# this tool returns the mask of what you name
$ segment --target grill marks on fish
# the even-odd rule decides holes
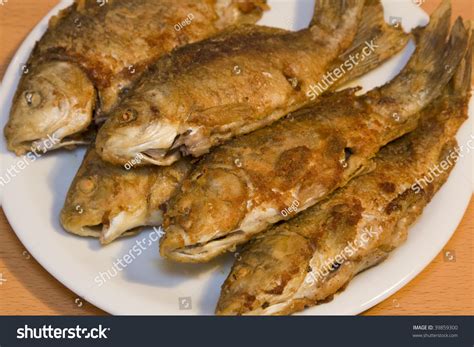
[[[450,61],[456,67],[465,53],[467,42],[467,33],[462,23],[458,21],[453,27],[450,39],[446,44],[447,29],[445,23],[449,23],[449,7],[443,6],[435,13],[433,20],[420,38],[421,44],[401,75],[388,84],[369,96],[356,97],[353,89],[322,98],[316,106],[297,112],[294,116],[229,142],[210,153],[193,169],[193,173],[186,179],[180,191],[171,201],[164,223],[167,232],[160,245],[161,254],[176,261],[187,262],[200,262],[207,261],[233,247],[248,240],[270,225],[287,218],[279,212],[298,200],[299,205],[295,212],[298,213],[319,202],[336,189],[371,168],[370,159],[387,143],[415,129],[420,118],[420,113],[406,114],[406,121],[397,123],[385,116],[387,109],[374,98],[374,94],[383,99],[385,90],[389,93],[401,87],[405,87],[403,95],[410,94],[409,101],[418,100],[417,106],[408,105],[403,97],[400,102],[401,107],[419,110],[439,95],[440,85],[426,85],[422,88],[419,84],[432,79],[429,74],[435,74],[440,81],[448,81],[454,74],[454,70],[438,69],[443,61]],[[235,199],[229,200],[208,195],[216,176],[229,178],[238,176],[239,193]],[[427,63],[435,68],[418,76],[410,73],[414,66],[418,66],[421,57],[429,56],[436,61]],[[232,240],[218,245],[205,244],[217,234],[221,238],[227,234],[232,234]],[[279,164],[280,158],[288,158],[291,152],[291,160],[285,160],[298,170],[289,174],[285,166]],[[198,247],[197,255],[191,256],[182,253],[181,248]],[[208,203],[220,212],[208,219]],[[426,53],[434,46],[447,54]],[[236,158],[241,162],[240,168],[233,165]],[[201,184],[192,179],[198,175]],[[292,181],[294,173],[300,180]],[[414,92],[406,93],[412,87]],[[186,206],[186,214],[181,213]],[[310,151],[302,150],[303,146]]]
[[[242,23],[252,23],[259,19],[265,7],[265,1],[257,0],[247,0],[242,4],[235,2],[203,0],[139,0],[131,2],[127,0],[114,0],[103,6],[92,0],[76,2],[51,19],[48,30],[36,45],[28,61],[29,73],[22,78],[14,101],[9,123],[5,132],[9,149],[20,155],[29,150],[32,140],[40,140],[44,138],[44,131],[36,131],[46,125],[46,133],[51,136],[56,129],[50,123],[66,122],[69,126],[62,125],[59,140],[63,140],[67,135],[77,138],[92,124],[93,112],[97,122],[103,121],[107,112],[116,104],[121,94],[126,94],[131,85],[139,78],[149,65],[164,54],[181,45],[191,43],[210,36],[231,25]],[[21,100],[22,94],[29,90],[48,93],[44,97],[57,105],[62,105],[59,122],[53,118],[55,108],[50,105],[34,108],[24,105]],[[54,82],[45,92],[41,75],[49,75],[53,76],[58,75],[68,84],[67,88]],[[194,15],[192,24],[178,30],[173,27],[190,14]],[[76,103],[84,99],[87,105]],[[68,144],[81,144],[80,140]],[[60,71],[67,67],[66,73]]]

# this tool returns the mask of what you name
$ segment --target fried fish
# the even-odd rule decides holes
[[[170,197],[175,191],[180,182],[175,180],[167,181],[154,187],[162,192],[147,192],[140,189],[136,190],[135,185],[123,184],[122,174],[128,178],[125,182],[147,180],[146,175],[155,175],[155,170],[164,171],[160,166],[153,170],[143,170],[136,167],[142,159],[141,156],[127,164],[130,168],[133,164],[133,169],[128,171],[126,167],[119,168],[103,163],[93,149],[89,154],[85,156],[82,166],[78,174],[79,178],[74,181],[64,207],[62,219],[64,228],[70,232],[84,236],[101,236],[103,225],[115,224],[108,221],[110,214],[117,216],[121,213],[122,228],[112,233],[115,238],[121,231],[124,236],[128,231],[127,226],[137,227],[141,223],[152,225],[157,225],[161,223],[161,209],[165,205],[155,204],[148,207],[148,215],[152,216],[157,214],[158,218],[148,222],[145,218],[137,219],[132,213],[122,213],[127,207],[123,200],[126,200],[129,205],[131,201],[138,204],[143,204],[148,193],[161,194],[160,203],[166,200],[166,196]],[[375,40],[378,44],[377,52],[372,55],[355,67],[345,76],[344,80],[357,77],[380,65],[388,58],[402,49],[408,41],[409,36],[387,27],[383,17],[383,9],[379,1],[367,1],[364,10],[364,19],[359,27],[353,44],[341,58],[341,62],[349,58],[350,54],[357,51],[368,41]],[[84,196],[79,188],[74,186],[82,183],[84,177],[91,177],[100,182],[104,176],[110,184],[100,186],[102,197],[110,197],[97,200],[97,195]],[[185,178],[184,171],[188,171],[188,166],[174,179]],[[120,190],[125,199],[116,198],[116,190]],[[81,206],[79,211],[88,209],[88,213],[78,213],[77,205]],[[102,221],[105,217],[106,222],[101,226],[97,226],[98,221]],[[105,242],[110,242],[112,238],[103,238]],[[91,226],[95,226],[92,233],[83,230],[90,231]],[[82,199],[78,199],[77,194],[82,194]],[[170,187],[165,186],[169,181]],[[111,234],[106,230],[105,235]],[[94,219],[90,217],[94,212]],[[129,218],[132,222],[128,222]]]
[[[365,0],[317,0],[314,17],[309,28],[296,32],[262,26],[246,25],[231,29],[206,40],[180,48],[158,60],[121,103],[113,111],[99,132],[96,141],[96,149],[103,159],[115,164],[123,164],[141,153],[149,164],[168,165],[179,159],[182,153],[197,157],[207,153],[210,147],[215,146],[232,137],[250,132],[269,124],[308,103],[307,89],[310,84],[321,79],[331,65],[351,44],[355,36]]]
[[[92,146],[88,151],[80,168],[70,188],[60,216],[61,223],[66,230],[77,235],[99,237],[102,244],[108,244],[120,236],[134,233],[140,226],[154,226],[161,225],[163,216],[162,206],[176,191],[191,167],[190,161],[184,158],[169,167],[135,167],[142,158],[138,157],[123,167],[117,167],[102,161]]]
[[[451,6],[446,0],[434,14],[429,24],[420,36],[417,49],[404,70],[391,82],[362,96],[356,97],[353,90],[346,91],[324,98],[316,106],[299,111],[298,115],[288,117],[267,127],[228,142],[201,160],[186,178],[177,194],[170,202],[164,220],[165,235],[160,244],[161,255],[180,262],[204,262],[247,241],[273,224],[288,219],[314,205],[353,178],[367,171],[371,158],[387,143],[415,129],[420,118],[419,111],[440,95],[444,87],[451,78],[466,50],[468,35],[460,17],[456,22],[447,41],[450,23]]]
[[[41,147],[48,137],[55,139],[55,148],[84,143],[81,134],[90,126],[95,111],[97,121],[102,120],[118,99],[144,71],[149,64],[176,47],[206,38],[231,25],[242,23],[253,23],[258,20],[266,7],[265,0],[112,0],[102,3],[95,0],[76,0],[74,4],[51,19],[48,30],[36,45],[30,57],[16,93],[5,133],[9,150],[21,155],[33,147]]]
[[[350,47],[334,61],[328,71],[334,74],[335,79],[331,85],[328,85],[328,91],[334,91],[368,72],[378,67],[384,62],[399,52],[405,47],[412,36],[411,34],[405,34],[400,27],[389,25],[385,22],[384,15],[384,8],[379,0],[366,0],[363,10],[363,15],[356,35]],[[313,98],[314,89],[312,84],[306,94],[312,100]],[[371,44],[377,47],[373,50],[369,50],[370,54],[363,54]],[[321,94],[325,91],[315,90]],[[343,75],[335,75],[341,73]],[[325,76],[330,74],[326,73]]]
[[[354,276],[386,259],[391,251],[406,240],[408,228],[422,212],[433,196],[444,183],[455,164],[459,148],[456,144],[455,134],[467,117],[467,109],[470,95],[471,56],[469,52],[443,96],[423,111],[422,123],[418,129],[382,149],[374,160],[376,167],[374,171],[353,180],[326,200],[307,210],[288,222],[275,226],[246,245],[240,254],[223,286],[216,312],[220,315],[278,315],[289,314],[331,299],[334,294],[344,288]]]

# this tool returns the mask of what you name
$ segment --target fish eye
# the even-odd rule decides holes
[[[26,91],[24,95],[27,105],[31,107],[38,107],[41,103],[42,101],[42,97],[40,93],[32,91]]]
[[[128,87],[121,87],[120,89],[119,87],[120,93],[120,97],[122,97],[129,93],[130,92],[130,88]]]
[[[83,193],[88,194],[92,193],[95,190],[96,186],[94,179],[90,177],[82,179],[79,183],[79,188]]]
[[[121,122],[123,123],[127,123],[136,120],[137,116],[137,111],[134,109],[128,109],[122,114],[121,118]]]

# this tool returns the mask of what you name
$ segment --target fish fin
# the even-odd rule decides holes
[[[417,48],[407,65],[397,77],[387,84],[371,91],[366,95],[366,99],[378,114],[389,117],[396,113],[402,118],[406,118],[418,112],[440,95],[452,77],[457,66],[464,55],[467,47],[468,35],[461,19],[457,19],[452,29],[448,42],[446,42],[446,37],[449,31],[451,8],[449,1],[444,1],[433,15],[429,24],[420,36]]]
[[[331,37],[333,42],[338,45],[338,50],[343,51],[349,47],[354,39],[361,18],[365,0],[316,0],[313,19],[310,24],[310,30],[313,38],[317,41],[322,37]]]
[[[434,146],[441,143],[440,141],[445,140],[454,139],[458,130],[468,117],[468,105],[470,97],[471,89],[472,51],[472,42],[473,38],[471,33],[468,44],[468,49],[457,67],[451,80],[443,89],[441,95],[421,111],[420,123],[417,131],[416,131],[405,136],[415,138],[411,141],[425,141],[425,147]],[[439,136],[432,135],[434,131],[439,131]]]
[[[450,82],[445,89],[441,102],[447,103],[447,112],[435,112],[437,120],[433,121],[429,120],[427,121],[433,123],[437,122],[445,125],[445,133],[452,137],[454,137],[461,126],[468,118],[468,106],[471,95],[472,58],[473,40],[472,29],[469,27],[470,36],[466,53],[459,64]],[[428,118],[431,112],[428,109],[426,118]]]
[[[412,35],[404,32],[400,26],[397,27],[389,25],[385,22],[383,8],[380,0],[367,0],[364,7],[363,18],[361,22],[355,38],[351,46],[342,54],[329,71],[348,65],[350,67],[340,79],[332,86],[331,90],[334,90],[346,83],[357,78],[374,69],[391,57],[403,49],[407,44]],[[363,60],[358,58],[356,65],[353,61],[355,55],[362,54],[366,46],[370,49],[370,54],[364,56]]]
[[[360,15],[365,2],[364,0],[316,0],[314,10],[314,14],[309,27],[317,26],[328,31],[332,31],[344,24],[343,18],[348,12],[352,13],[354,11]]]

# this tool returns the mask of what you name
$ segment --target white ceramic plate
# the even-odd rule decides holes
[[[58,221],[58,216],[69,185],[73,178],[84,154],[83,149],[72,152],[56,152],[38,160],[22,171],[3,189],[2,196],[3,209],[11,225],[31,255],[56,278],[82,298],[112,314],[212,314],[218,298],[220,287],[228,272],[232,261],[232,254],[205,265],[182,265],[170,263],[159,257],[155,235],[148,230],[133,238],[124,239],[102,249],[97,240],[72,236],[63,231]],[[457,165],[447,183],[427,208],[421,219],[411,229],[408,241],[398,249],[382,264],[356,277],[344,292],[336,296],[332,302],[306,310],[303,314],[311,315],[328,314],[357,314],[375,305],[399,289],[420,272],[440,251],[452,235],[461,219],[471,196],[471,165],[467,155]],[[0,119],[2,130],[7,120],[12,98],[21,74],[21,66],[27,59],[34,44],[44,33],[48,19],[60,9],[68,5],[71,1],[65,1],[57,7],[31,32],[14,57],[3,80],[0,101],[1,108]],[[313,0],[270,0],[272,11],[266,14],[260,23],[292,29],[302,28],[308,23],[312,14]],[[402,18],[405,29],[427,23],[428,17],[410,0],[400,1],[384,1],[387,21],[390,16]],[[413,50],[412,46],[387,64],[360,80],[367,89],[382,84],[393,77],[405,63]],[[3,135],[0,149],[2,174],[19,159],[6,151]],[[136,255],[139,248],[142,252],[132,263],[115,272],[112,264],[131,251]],[[466,144],[469,138],[471,125],[465,125],[459,135],[459,143]],[[108,271],[111,279],[100,285],[99,275]],[[136,241],[144,240],[140,248]]]

